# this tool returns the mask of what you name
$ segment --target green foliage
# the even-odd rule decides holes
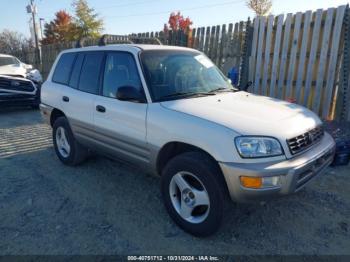
[[[77,38],[85,37],[96,38],[100,36],[103,29],[103,20],[99,18],[98,19],[98,15],[93,8],[90,8],[86,0],[76,0],[73,2],[73,6],[75,9],[75,16],[74,20],[76,25],[76,34]]]
[[[95,38],[99,37],[103,28],[103,20],[98,18],[98,14],[93,10],[95,9],[89,7],[86,0],[76,0],[72,3],[75,10],[75,17],[72,17],[70,14],[63,10],[56,12],[54,19],[48,23],[44,24],[44,39],[42,40],[42,44],[49,44],[58,43],[77,40],[83,37]]]

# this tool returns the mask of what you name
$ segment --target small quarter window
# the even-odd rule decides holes
[[[56,66],[52,79],[52,81],[58,83],[67,85],[69,81],[70,73],[72,69],[72,65],[73,65],[75,59],[76,53],[64,53],[66,54],[62,54]]]

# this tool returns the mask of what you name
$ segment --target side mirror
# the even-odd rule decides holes
[[[133,86],[122,86],[118,88],[116,96],[117,99],[123,101],[127,101],[141,103],[146,103],[146,99],[144,93],[135,87]]]

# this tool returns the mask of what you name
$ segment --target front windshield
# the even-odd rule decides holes
[[[183,98],[195,95],[204,95],[212,93],[218,90],[233,89],[233,88],[229,81],[213,63],[205,56],[199,52],[183,50],[149,50],[141,52],[141,59],[147,83],[149,87],[152,98],[155,101],[163,101]]]
[[[8,57],[6,56],[4,57],[0,57],[0,66],[13,65],[18,64],[18,60],[16,58],[9,56]]]

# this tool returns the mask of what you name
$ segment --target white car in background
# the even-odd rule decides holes
[[[37,69],[33,69],[33,66],[22,62],[17,58],[13,56],[5,54],[0,54],[0,75],[6,75],[16,77],[21,77],[26,78],[33,81],[37,83],[42,83],[42,77],[40,73]]]
[[[13,106],[18,105],[22,106],[27,105],[32,107],[37,108],[40,102],[40,90],[42,81],[42,77],[40,73],[37,69],[33,69],[33,65],[29,65],[22,62],[17,58],[13,56],[5,54],[0,54],[0,106]]]

